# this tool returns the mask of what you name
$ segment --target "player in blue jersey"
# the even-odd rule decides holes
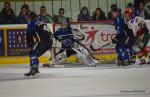
[[[37,21],[36,18],[36,14],[34,12],[30,12],[28,18],[29,22],[27,26],[26,38],[28,46],[29,46],[31,50],[29,54],[30,62],[30,71],[27,73],[23,75],[26,76],[30,78],[31,77],[36,76],[39,72],[38,68],[39,62],[38,57],[40,56],[48,50],[51,49],[53,41],[52,40],[52,34],[47,26],[47,25],[40,21]]]
[[[126,16],[129,16],[133,18],[132,15],[133,17],[133,13],[130,12],[125,10],[124,15],[125,27],[125,31],[127,35],[127,39],[126,42],[129,52],[129,56],[130,62],[135,62],[135,58],[136,52],[134,49],[134,45],[135,45],[136,38],[133,32],[132,28],[129,24],[128,19],[127,21]]]
[[[121,65],[126,66],[130,64],[129,60],[129,56],[128,54],[126,41],[127,39],[127,35],[125,31],[125,23],[123,18],[119,16],[119,11],[116,7],[116,9],[114,9],[112,13],[114,20],[113,20],[115,27],[117,34],[116,32],[116,36],[113,40],[112,38],[112,42],[116,44],[116,47],[115,48],[118,55],[118,65]]]

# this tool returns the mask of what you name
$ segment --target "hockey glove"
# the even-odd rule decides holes
[[[119,41],[115,38],[113,40],[112,38],[112,43],[115,44]]]

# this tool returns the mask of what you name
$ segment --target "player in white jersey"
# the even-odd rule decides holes
[[[136,60],[136,63],[139,64],[150,63],[150,55],[146,47],[147,47],[148,41],[149,43],[150,36],[149,31],[146,25],[146,23],[144,19],[140,17],[133,17],[133,11],[129,9],[126,9],[124,13],[125,20],[127,23],[129,29],[132,29],[133,32],[135,37],[136,37],[135,46],[134,44],[134,49],[136,52],[136,54],[140,60]],[[147,58],[149,60],[146,60],[146,56]]]

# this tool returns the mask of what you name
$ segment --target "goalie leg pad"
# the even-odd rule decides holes
[[[88,51],[89,50],[87,50],[82,47],[80,48],[77,50],[76,49],[77,53],[76,56],[83,61],[86,65],[91,66],[95,66],[95,61],[94,63],[93,59]]]

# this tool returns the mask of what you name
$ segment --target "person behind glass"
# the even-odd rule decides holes
[[[11,5],[10,2],[5,2],[4,4],[4,8],[2,10],[0,14],[0,23],[3,24],[14,24],[16,20],[16,17],[12,8],[11,9]]]
[[[114,9],[118,9],[116,4],[112,4],[111,6],[111,10],[109,11],[108,15],[107,19],[108,17],[108,20],[113,20],[112,12]]]
[[[87,7],[84,6],[80,12],[80,14],[78,16],[78,21],[91,21],[92,19],[90,15],[89,16],[89,12],[87,8]]]
[[[149,0],[145,0],[144,4],[145,3],[144,9],[145,13],[145,19],[150,19],[150,1]]]
[[[19,15],[17,18],[16,23],[19,24],[27,24],[28,23],[27,18],[28,13],[30,10],[29,11],[29,6],[27,4],[23,4],[25,5],[22,5]]]
[[[134,3],[128,3],[127,8],[127,9],[131,9],[133,11],[133,15],[132,18],[136,18],[135,17],[140,15],[140,11],[138,7],[137,9]]]
[[[65,11],[64,8],[60,8],[59,11],[59,15],[54,16],[54,22],[59,23],[61,23],[66,20],[66,17],[64,15]]]
[[[40,10],[40,14],[38,16],[38,20],[43,21],[45,23],[52,23],[53,21],[52,17],[47,13],[46,8],[45,6],[41,6]]]
[[[107,19],[104,12],[100,9],[102,8],[96,8],[96,9],[93,15],[92,20],[94,21],[107,20]]]
[[[139,6],[140,15],[139,16],[145,19],[145,12],[144,7],[144,3],[140,3]]]

